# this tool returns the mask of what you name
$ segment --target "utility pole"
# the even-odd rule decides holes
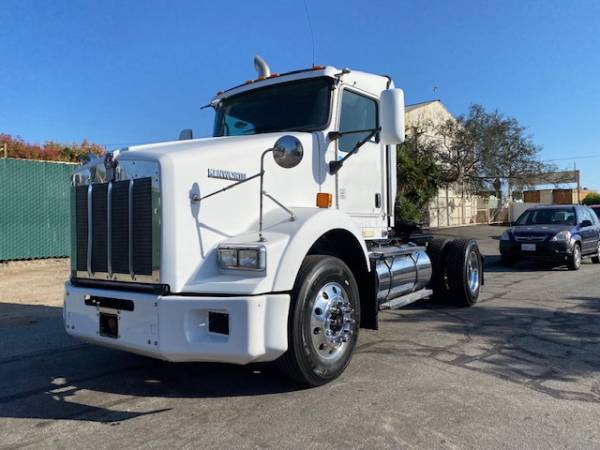
[[[576,177],[577,183],[577,204],[581,204],[580,193],[580,174],[576,166],[576,162],[574,162],[574,169]]]

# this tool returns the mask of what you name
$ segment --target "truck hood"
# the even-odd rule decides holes
[[[160,274],[161,283],[170,285],[172,292],[184,292],[187,285],[201,286],[202,280],[218,274],[216,247],[220,241],[258,230],[259,208],[259,178],[254,179],[233,188],[200,201],[193,200],[216,192],[241,180],[259,173],[261,156],[265,150],[272,148],[278,138],[285,135],[294,135],[302,142],[305,156],[299,165],[291,169],[283,169],[276,164],[270,154],[265,155],[264,189],[287,207],[313,207],[320,180],[325,176],[326,166],[320,157],[316,165],[313,160],[314,151],[319,149],[318,136],[303,132],[282,132],[247,136],[213,138],[135,146],[116,155],[119,167],[130,167],[150,162],[158,165],[160,172],[160,215],[161,219]],[[274,203],[265,198],[265,229],[289,219]],[[106,181],[106,170],[96,161],[96,181]]]

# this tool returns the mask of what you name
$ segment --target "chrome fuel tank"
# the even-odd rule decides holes
[[[379,304],[424,288],[429,284],[432,273],[431,262],[424,247],[407,245],[403,246],[376,247],[370,254],[371,265],[376,278],[375,282],[377,298]]]

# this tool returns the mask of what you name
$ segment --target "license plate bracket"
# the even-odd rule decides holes
[[[521,244],[521,249],[522,251],[535,252],[536,250],[536,244]]]
[[[119,336],[118,328],[119,318],[117,314],[104,313],[100,312],[99,315],[99,334],[102,336],[117,339]]]

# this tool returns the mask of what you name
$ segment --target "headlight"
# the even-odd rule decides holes
[[[552,241],[569,241],[571,238],[571,234],[570,232],[565,230],[558,233],[552,238]]]
[[[509,231],[504,231],[500,237],[500,241],[501,240],[507,241],[510,240],[510,236],[508,232]]]
[[[218,261],[221,268],[229,269],[252,270],[260,271],[265,269],[266,265],[266,250],[264,246],[256,247],[229,247],[226,246],[218,248]]]

